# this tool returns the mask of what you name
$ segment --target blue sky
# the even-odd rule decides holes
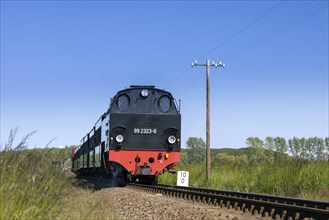
[[[170,1],[153,2],[113,1],[1,1],[1,144],[6,143],[10,129],[18,127],[17,142],[27,133],[38,130],[29,140],[29,147],[43,147],[54,138],[50,146],[60,146],[78,144],[82,136],[86,134],[101,114],[107,110],[110,98],[119,90],[134,84],[153,85],[170,91],[176,99],[182,100],[182,142],[192,136],[205,138],[205,124],[206,91],[205,67],[191,67],[191,62],[197,59],[200,64],[208,59],[217,61],[222,60],[226,65],[225,69],[211,69],[211,148],[246,147],[245,141],[250,135],[263,138],[267,136],[298,137],[328,137],[328,1],[182,1],[178,2]]]

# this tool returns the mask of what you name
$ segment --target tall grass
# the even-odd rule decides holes
[[[255,164],[249,163],[243,165],[234,163],[222,164],[212,164],[211,177],[211,181],[205,182],[205,164],[192,164],[182,163],[177,166],[177,170],[184,170],[190,172],[189,186],[191,186],[249,192],[261,193],[285,196],[324,200],[329,200],[329,161],[305,161],[291,159],[278,162],[267,162]],[[177,175],[165,174],[159,177],[159,183],[172,184],[176,184]]]
[[[49,161],[46,161],[44,156],[23,153],[23,151],[26,147],[26,141],[31,134],[27,135],[16,147],[11,146],[16,132],[12,132],[8,142],[0,153],[0,158],[1,186],[0,185],[1,198],[0,203],[1,211],[0,215],[1,219],[12,219],[35,218],[51,218],[59,214],[61,210],[59,205],[61,200],[65,195],[65,182],[58,171],[58,170],[50,168]]]
[[[46,149],[43,154],[37,154],[24,150],[27,146],[26,141],[31,134],[27,135],[16,147],[12,145],[16,131],[10,133],[9,141],[0,152],[0,175],[1,179],[0,192],[1,197],[0,202],[0,219],[96,219],[117,219],[117,215],[111,210],[111,201],[105,197],[88,190],[75,187],[71,184],[71,178],[59,167],[50,165],[51,159],[56,160],[56,158],[49,158]]]

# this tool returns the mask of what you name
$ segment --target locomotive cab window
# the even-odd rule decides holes
[[[171,104],[170,98],[167,96],[162,96],[159,100],[159,107],[162,112],[165,113],[169,111]]]
[[[117,105],[120,111],[127,111],[129,107],[130,103],[129,97],[126,95],[122,95],[118,97],[117,101]]]

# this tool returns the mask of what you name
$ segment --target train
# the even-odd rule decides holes
[[[145,86],[133,85],[128,88],[118,91],[111,101],[108,110],[101,115],[92,128],[81,140],[80,145],[72,151],[72,171],[78,175],[100,176],[110,179],[119,185],[124,185],[130,182],[136,182],[148,184],[153,184],[157,183],[159,175],[165,172],[175,173],[175,166],[180,160],[181,138],[181,125],[180,102],[176,101],[170,92],[151,86]]]

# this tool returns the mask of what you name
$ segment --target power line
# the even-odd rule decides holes
[[[205,54],[198,58],[199,60],[212,53],[225,44],[253,25],[270,13],[280,5],[282,4],[283,0],[277,4],[272,7],[268,10],[266,11],[254,20],[248,24],[240,30],[225,40],[214,48],[209,51]],[[179,74],[178,75],[176,78],[171,81],[170,82],[166,88],[170,87],[173,84],[189,71],[192,68],[190,67],[187,68]]]
[[[296,11],[292,14],[286,17],[274,25],[270,28],[262,32],[245,42],[240,45],[228,53],[223,53],[224,57],[223,58],[226,62],[235,59],[242,54],[246,53],[269,41],[278,36],[293,26],[303,21],[307,18],[316,14],[321,10],[328,8],[322,6],[321,3],[317,4],[319,2],[312,2],[301,8]],[[212,53],[219,48],[247,29],[270,13],[275,9],[282,4],[283,1],[281,1],[262,14],[239,31],[234,34],[230,37],[202,56],[198,59],[203,58],[203,57]],[[192,67],[188,67],[167,85],[172,88],[172,85],[185,75]],[[189,83],[193,78],[189,77],[188,79],[181,84],[180,89],[184,89],[184,85],[189,85]]]
[[[209,51],[205,54],[198,58],[199,61],[201,59],[212,53],[222,46],[247,29],[256,23],[264,17],[270,13],[276,8],[280,5],[281,5],[283,1],[280,1],[279,3],[275,5],[271,8],[262,14],[254,20],[239,31],[234,34],[215,47]]]
[[[168,83],[168,87],[165,88],[168,88],[169,86],[169,89],[172,84],[173,84],[179,79],[187,72],[192,68],[190,66],[187,68],[179,74],[178,75],[178,76]]]
[[[236,48],[235,50],[223,58],[226,62],[233,59],[240,55],[240,54],[245,53],[259,46],[276,37],[298,23],[300,23],[307,18],[316,14],[321,10],[325,8],[320,5],[314,5],[309,8],[309,7],[312,3],[302,8],[304,9],[300,9],[293,14],[285,18],[267,30],[264,31],[252,38]]]

